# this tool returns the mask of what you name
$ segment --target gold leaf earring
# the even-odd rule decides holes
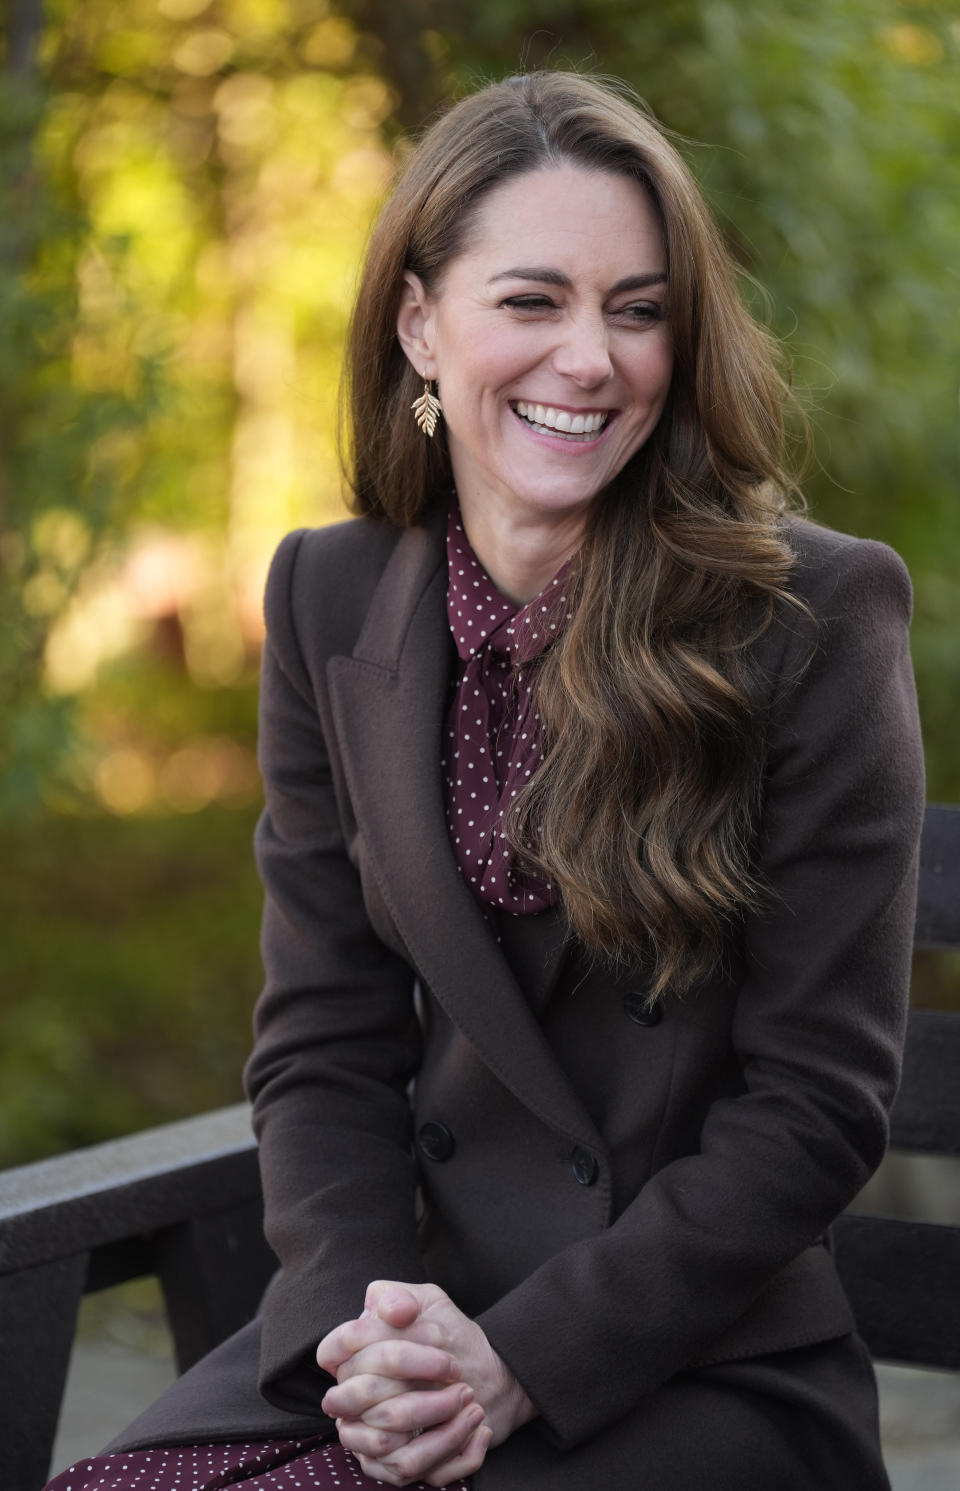
[[[428,437],[432,437],[435,431],[439,415],[442,411],[442,406],[438,397],[431,392],[431,382],[424,371],[424,392],[411,406],[418,425]]]

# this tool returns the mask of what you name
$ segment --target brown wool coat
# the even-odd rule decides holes
[[[656,1024],[643,1019],[641,978],[591,971],[562,938],[557,914],[504,919],[500,946],[459,875],[446,834],[438,749],[451,664],[442,522],[409,531],[361,520],[288,536],[277,553],[267,587],[261,749],[267,804],[256,841],[267,897],[262,941],[267,976],[247,1078],[260,1140],[269,1237],[283,1264],[258,1319],[183,1379],[114,1446],[265,1436],[330,1426],[317,1409],[325,1380],[311,1359],[318,1338],[361,1309],[366,1284],[376,1277],[438,1281],[481,1325],[537,1404],[542,1417],[489,1456],[476,1491],[510,1491],[521,1484],[573,1491],[599,1484],[611,1443],[623,1464],[645,1400],[675,1374],[842,1337],[853,1322],[822,1235],[882,1158],[904,1031],[923,782],[921,751],[907,641],[910,595],[905,569],[891,550],[794,520],[790,532],[800,560],[794,584],[817,619],[815,655],[807,618],[777,624],[760,645],[769,747],[759,854],[774,900],[732,939],[724,970],[686,999],[668,996]]]

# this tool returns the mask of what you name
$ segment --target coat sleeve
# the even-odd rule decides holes
[[[313,1352],[326,1331],[361,1312],[367,1283],[378,1276],[423,1280],[415,1220],[415,1178],[407,1085],[419,1062],[420,1046],[410,967],[377,938],[366,917],[360,882],[345,845],[320,714],[294,629],[290,599],[301,534],[292,534],[282,543],[273,563],[266,591],[267,636],[261,669],[260,756],[266,804],[256,832],[256,857],[266,893],[261,942],[266,980],[255,1014],[255,1045],[244,1074],[260,1149],[267,1238],[283,1266],[268,1290],[262,1309],[261,1393],[278,1407],[315,1416],[329,1378],[315,1364]]]
[[[771,900],[744,928],[746,970],[734,1010],[733,1042],[746,1084],[743,1094],[714,1101],[703,1126],[698,1153],[670,1162],[653,1176],[610,1228],[557,1254],[477,1318],[534,1401],[555,1444],[573,1447],[628,1411],[645,1393],[703,1357],[788,1263],[819,1238],[865,1183],[884,1153],[904,1037],[915,904],[916,856],[923,806],[922,756],[907,639],[911,588],[901,560],[883,545],[840,539],[803,580],[816,618],[790,622],[771,711],[759,854]]]

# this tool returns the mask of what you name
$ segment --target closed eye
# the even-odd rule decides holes
[[[658,301],[639,301],[611,310],[608,314],[612,317],[628,324],[647,325],[663,320],[666,308]],[[544,295],[526,295],[507,298],[500,303],[502,307],[524,314],[533,314],[558,310],[554,301]]]
[[[632,303],[618,309],[611,314],[628,322],[639,324],[647,324],[660,321],[665,317],[665,307],[659,302],[642,301]]]
[[[501,306],[520,311],[537,311],[547,309],[555,309],[554,303],[549,297],[538,295],[527,295],[508,298],[501,302]]]

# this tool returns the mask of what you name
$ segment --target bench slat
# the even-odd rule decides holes
[[[960,1155],[960,1018],[954,1013],[922,1010],[910,1012],[901,1086],[891,1117],[891,1143],[895,1148],[948,1155]]]
[[[157,1270],[162,1288],[179,1372],[186,1370],[255,1316],[265,1288],[279,1263],[263,1237],[263,1207],[259,1197],[235,1207],[191,1219],[164,1234],[157,1252]]]
[[[859,1330],[874,1357],[903,1363],[960,1370],[960,1229],[932,1224],[846,1214],[837,1219],[833,1230],[835,1259],[857,1320]]]
[[[925,811],[920,853],[920,865],[915,943],[923,947],[960,947],[960,805],[928,804]]]

